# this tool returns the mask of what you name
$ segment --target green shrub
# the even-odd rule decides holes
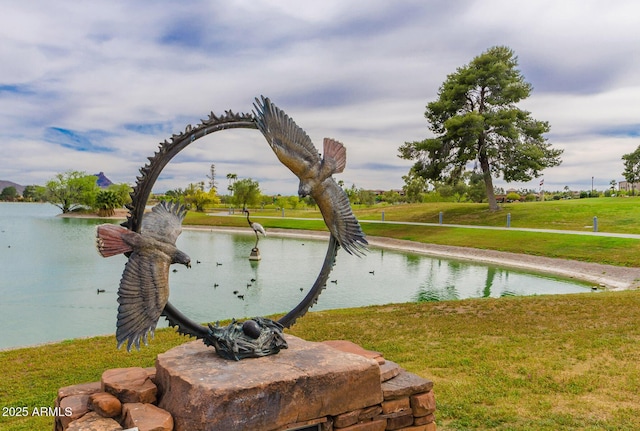
[[[519,201],[521,197],[518,193],[514,192],[509,192],[506,197],[507,201]]]

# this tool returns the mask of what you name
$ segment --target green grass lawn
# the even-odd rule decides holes
[[[640,430],[640,369],[637,364],[640,359],[640,292],[614,293],[501,298],[422,304],[404,304],[312,313],[300,321],[291,332],[310,340],[346,338],[367,348],[379,351],[408,370],[433,380],[438,408],[437,414],[438,430]]]
[[[598,217],[599,232],[640,233],[640,198],[607,198],[579,199],[537,202],[520,202],[503,204],[501,211],[489,212],[487,204],[463,203],[435,203],[377,206],[355,210],[358,218],[364,220],[380,220],[384,210],[386,221],[405,221],[435,223],[439,223],[439,213],[443,212],[443,223],[450,224],[496,226],[506,226],[506,216],[511,213],[511,227],[555,229],[585,231],[591,230],[594,216]]]
[[[640,348],[640,292],[627,291],[526,297],[509,297],[426,303],[395,304],[309,313],[287,332],[310,341],[346,339],[380,352],[406,369],[434,381],[437,404],[436,416],[439,430],[509,430],[513,431],[602,430],[640,430]],[[159,330],[149,347],[130,353],[116,350],[113,336],[77,340],[31,348],[0,352],[3,371],[0,375],[0,405],[36,407],[51,405],[59,387],[85,382],[98,381],[103,371],[110,368],[134,366],[153,366],[156,354],[188,340],[169,329]],[[0,429],[8,431],[51,429],[52,418],[0,418]]]
[[[385,221],[399,221],[433,223],[439,223],[439,213],[443,212],[443,223],[448,224],[477,225],[484,226],[506,226],[507,213],[511,214],[511,227],[554,229],[584,231],[592,230],[594,216],[598,217],[599,231],[640,234],[640,197],[624,197],[604,198],[577,199],[537,202],[520,202],[503,204],[501,210],[496,212],[488,211],[488,204],[440,202],[415,204],[400,204],[396,205],[380,204],[369,207],[356,206],[353,211],[360,220],[381,220],[383,211]],[[318,210],[299,210],[285,209],[285,217],[300,218],[321,218]],[[252,210],[251,217],[256,218],[262,216],[281,217],[282,211],[274,209]],[[226,214],[226,209],[214,210]],[[235,213],[241,216],[240,210]]]

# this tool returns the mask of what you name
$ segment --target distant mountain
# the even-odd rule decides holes
[[[14,186],[18,194],[22,196],[25,186],[15,183],[11,181],[4,180],[0,180],[0,193],[4,188]],[[94,175],[97,177],[97,185],[101,188],[106,188],[112,184],[113,184],[111,180],[105,176],[104,172],[100,172]]]
[[[93,174],[97,177],[97,185],[101,188],[106,188],[112,184],[113,184],[112,181],[105,176],[104,172],[100,172],[97,174]]]
[[[0,193],[4,188],[8,187],[12,187],[11,186],[15,187],[18,194],[22,196],[25,186],[9,181],[4,180],[0,180]]]

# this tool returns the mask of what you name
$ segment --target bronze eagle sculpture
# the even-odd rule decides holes
[[[290,117],[272,103],[269,98],[262,97],[254,103],[256,124],[280,161],[292,171],[299,179],[298,195],[302,198],[310,195],[318,205],[328,229],[342,248],[350,254],[362,255],[368,244],[358,222],[351,209],[348,196],[332,177],[333,173],[342,173],[346,164],[346,150],[343,144],[331,138],[324,138],[323,155],[322,158],[309,137]]]
[[[112,224],[104,224],[97,227],[97,247],[100,254],[104,257],[130,252],[120,283],[118,293],[118,310],[116,337],[118,349],[126,342],[128,352],[133,345],[139,350],[141,339],[146,346],[149,332],[153,337],[155,328],[169,297],[169,268],[171,264],[178,263],[190,267],[190,257],[176,247],[175,243],[182,230],[181,224],[186,214],[186,209],[178,204],[162,202],[152,208],[152,211],[143,217],[140,234],[121,226]]]

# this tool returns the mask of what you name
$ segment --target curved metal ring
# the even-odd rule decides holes
[[[188,125],[182,133],[172,135],[170,141],[165,140],[152,157],[148,157],[149,162],[139,170],[141,175],[137,177],[136,183],[131,194],[132,201],[127,207],[130,212],[126,221],[122,225],[135,232],[140,232],[143,217],[147,201],[154,185],[161,172],[170,161],[174,157],[194,141],[217,131],[240,128],[257,129],[255,119],[252,114],[236,113],[227,110],[223,116],[216,116],[212,111],[207,120],[201,120],[200,124],[195,127]],[[283,327],[290,327],[315,304],[325,286],[330,273],[335,263],[336,256],[339,246],[337,240],[331,235],[323,265],[317,278],[309,292],[300,303],[278,321]],[[162,313],[166,317],[170,325],[177,328],[180,333],[193,336],[200,339],[206,339],[209,332],[209,328],[193,321],[183,314],[168,301]]]

